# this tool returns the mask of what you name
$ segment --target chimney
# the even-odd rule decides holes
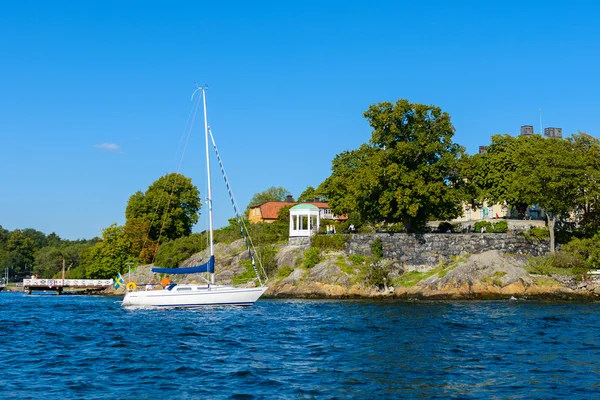
[[[294,202],[293,197],[293,196],[289,194],[286,196],[286,200],[285,201],[289,203],[293,203]]]

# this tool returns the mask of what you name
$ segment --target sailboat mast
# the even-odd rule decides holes
[[[211,178],[210,168],[209,151],[208,124],[207,117],[206,94],[205,96],[206,88],[202,87],[203,108],[204,114],[205,141],[206,153],[207,184],[207,197],[209,222],[210,254],[211,259],[214,255],[213,240],[213,220],[212,201]],[[214,284],[214,272],[211,272],[211,283]]]

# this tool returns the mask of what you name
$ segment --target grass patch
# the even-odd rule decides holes
[[[353,265],[360,265],[365,263],[366,261],[366,257],[358,254],[353,254],[349,256],[348,257],[348,258]]]
[[[428,273],[424,272],[413,271],[409,271],[397,278],[393,281],[394,286],[398,286],[407,287],[407,288],[412,287],[417,283],[429,276]]]
[[[529,259],[529,264],[525,268],[526,271],[532,274],[543,275],[549,276],[554,275],[572,276],[577,275],[573,272],[573,268],[566,268],[562,266],[560,262],[557,262],[557,258],[552,255],[546,255],[548,256],[533,257]]]
[[[536,285],[541,287],[550,286],[554,286],[559,284],[559,282],[549,277],[546,276],[536,277],[535,283]]]
[[[481,282],[488,285],[492,285],[500,287],[503,287],[504,285],[502,281],[499,278],[495,277],[495,273],[494,276],[486,276],[481,279]]]
[[[232,283],[235,284],[244,284],[252,281],[257,278],[254,270],[252,266],[252,262],[250,260],[246,260],[245,263],[245,270],[240,274],[232,278]]]
[[[276,277],[276,278],[281,280],[286,278],[294,271],[294,267],[288,266],[289,265],[285,265],[283,266],[277,270]]]
[[[352,275],[354,275],[360,272],[360,268],[356,266],[345,264],[343,265],[339,265],[340,269],[347,274]]]
[[[417,283],[430,277],[437,274],[439,279],[445,278],[446,274],[456,268],[460,263],[471,255],[467,255],[465,256],[452,256],[450,263],[441,262],[437,267],[425,272],[410,271],[395,279],[393,283],[395,285],[406,287],[412,287]]]

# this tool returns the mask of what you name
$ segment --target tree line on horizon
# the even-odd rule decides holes
[[[455,131],[448,113],[435,106],[412,103],[406,100],[372,104],[364,114],[372,129],[370,140],[353,150],[348,150],[336,155],[332,161],[331,175],[315,188],[309,185],[296,201],[308,201],[317,197],[326,199],[332,212],[338,215],[346,214],[355,226],[382,224],[394,224],[409,233],[421,232],[430,220],[448,221],[461,215],[465,204],[478,209],[484,204],[503,204],[516,210],[522,217],[529,206],[536,205],[546,212],[552,251],[556,236],[561,244],[572,240],[591,240],[583,246],[589,248],[596,238],[600,239],[600,140],[580,131],[565,139],[545,138],[539,135],[513,137],[505,134],[493,136],[485,154],[468,155],[464,147],[452,141]],[[70,274],[83,278],[107,278],[124,271],[125,265],[154,263],[163,266],[175,267],[189,255],[206,248],[206,234],[191,234],[192,227],[198,220],[201,207],[200,192],[190,179],[180,174],[172,173],[157,179],[145,192],[139,191],[130,196],[125,212],[126,222],[122,227],[114,224],[103,230],[101,239],[64,246],[80,246],[78,263],[73,262]],[[17,234],[8,247],[0,231],[0,265],[30,265],[44,274],[57,273],[56,268],[49,268],[41,255],[50,252],[49,245],[31,247],[31,242],[19,242]],[[265,245],[259,250],[266,259],[274,261],[273,243],[287,238],[287,217],[283,209],[279,224],[252,224],[253,235],[257,235]],[[246,216],[250,206],[268,201],[284,201],[289,192],[285,188],[272,187],[253,196],[246,210]],[[215,232],[215,241],[230,241],[240,237],[237,219],[231,219],[229,225]],[[581,257],[594,258],[589,252],[582,251]],[[20,259],[17,254],[28,254]]]

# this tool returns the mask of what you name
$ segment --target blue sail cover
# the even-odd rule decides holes
[[[177,274],[187,274],[207,272],[214,273],[214,266],[215,262],[214,260],[214,256],[211,256],[208,262],[197,266],[180,268],[152,268],[152,272],[156,273]]]

